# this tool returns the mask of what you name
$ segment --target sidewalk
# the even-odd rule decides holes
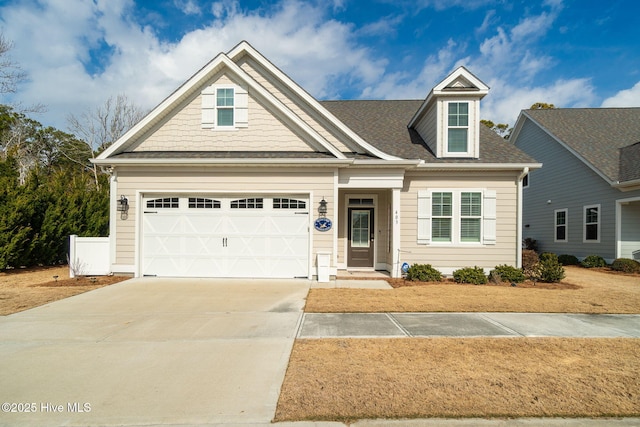
[[[565,337],[588,338],[640,338],[640,315],[580,314],[538,313],[305,313],[296,338],[324,338],[341,337],[360,338],[383,337],[387,338],[410,337]]]

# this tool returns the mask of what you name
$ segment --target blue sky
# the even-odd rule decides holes
[[[152,108],[218,53],[229,50],[245,39],[317,99],[421,99],[452,70],[462,64],[492,88],[482,104],[481,118],[513,125],[520,110],[536,102],[554,103],[557,107],[609,107],[640,106],[640,4],[635,0],[546,0],[542,1],[470,0],[350,0],[284,1],[123,0],[0,0],[0,30],[15,45],[10,55],[30,76],[14,96],[5,96],[0,101],[26,107],[41,102],[48,110],[34,117],[42,123],[67,130],[66,117],[102,105],[108,97],[123,93],[144,109]]]

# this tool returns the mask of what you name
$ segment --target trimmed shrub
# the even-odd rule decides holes
[[[487,283],[487,277],[484,273],[483,269],[479,267],[468,267],[466,268],[460,269],[453,272],[453,276],[454,280],[458,283],[466,283],[478,285]]]
[[[559,263],[557,255],[550,253],[543,253],[540,257],[540,262],[537,270],[539,279],[544,282],[552,283],[556,283],[561,281],[565,277],[565,273],[564,269],[560,263]]]
[[[567,265],[580,265],[580,262],[578,258],[573,255],[563,254],[558,256],[558,259],[561,264],[566,266]]]
[[[590,255],[586,257],[585,257],[581,263],[582,266],[586,268],[595,268],[604,267],[607,265],[605,259],[598,255]]]
[[[496,268],[490,272],[490,276],[497,275],[504,281],[519,283],[525,281],[525,276],[522,269],[511,266],[505,264],[494,267]]]
[[[407,279],[414,281],[422,281],[426,282],[431,281],[442,281],[442,274],[438,270],[434,268],[429,264],[414,264],[407,270]]]
[[[640,273],[640,262],[627,258],[619,258],[615,260],[611,265],[611,269],[617,271],[628,273]]]

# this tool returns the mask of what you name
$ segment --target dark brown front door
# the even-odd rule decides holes
[[[349,208],[348,251],[348,267],[374,267],[374,208]]]

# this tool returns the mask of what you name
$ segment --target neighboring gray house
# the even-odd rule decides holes
[[[517,147],[543,163],[543,167],[530,173],[523,192],[523,237],[537,240],[539,250],[563,254],[570,254],[582,258],[592,254],[600,255],[609,262],[616,258],[640,258],[640,108],[589,108],[581,109],[522,110],[510,139]]]

